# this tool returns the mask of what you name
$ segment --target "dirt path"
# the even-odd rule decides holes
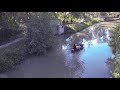
[[[19,38],[18,38],[6,44],[0,46],[0,49],[8,46],[21,40],[25,38],[23,37]]]

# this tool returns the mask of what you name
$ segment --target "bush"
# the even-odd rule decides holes
[[[113,78],[120,78],[120,55],[118,53],[118,56],[117,54],[113,60],[109,60],[108,66],[109,66],[111,73]]]
[[[11,38],[16,38],[17,35],[21,33],[21,31],[19,30],[6,29],[1,29],[0,32],[0,44],[1,44],[7,41],[11,40]]]
[[[110,69],[112,73],[112,76],[116,78],[120,78],[120,43],[119,45],[120,39],[120,23],[119,26],[118,24],[113,32],[112,32],[110,44],[111,45],[113,50],[112,50],[115,55],[114,61],[113,62],[109,64]]]
[[[19,24],[16,19],[15,17],[17,17],[15,12],[0,12],[0,43],[4,42],[9,40],[9,38],[13,38],[14,37],[15,38],[17,34],[20,34],[21,32],[22,31],[18,30],[19,26]]]
[[[2,42],[8,40],[12,35],[12,30],[6,29],[7,30],[1,29],[0,32],[0,42]]]
[[[28,27],[26,35],[26,44],[27,50],[29,53],[30,54],[34,54],[38,55],[42,53],[43,53],[47,52],[45,51],[51,48],[54,44],[54,37],[53,33],[51,29],[50,22],[50,18],[48,13],[44,12],[39,14],[41,15],[38,17],[37,16],[32,18],[29,22],[27,26]]]
[[[5,50],[0,49],[0,71],[6,71],[10,69],[14,68],[14,66],[20,62],[20,61],[24,59],[25,55],[26,55],[24,46],[22,43],[21,45],[14,46],[13,45],[11,49],[11,46],[8,50],[8,48],[4,49]]]

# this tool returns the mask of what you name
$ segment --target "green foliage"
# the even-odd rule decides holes
[[[113,52],[115,55],[114,61],[110,64],[110,68],[112,72],[112,76],[115,78],[120,78],[120,43],[119,45],[120,39],[120,24],[118,24],[113,32],[112,32],[110,44],[112,46],[113,50]]]
[[[64,20],[69,22],[72,19],[74,23],[70,25],[67,26],[71,28],[72,28],[70,32],[72,32],[73,29],[75,33],[76,32],[79,31],[90,25],[91,25],[96,22],[99,22],[99,19],[96,18],[103,15],[108,16],[115,16],[120,14],[119,12],[0,12],[0,44],[2,41],[9,40],[12,36],[16,36],[18,34],[23,33],[17,29],[20,27],[20,24],[23,24],[27,26],[27,30],[25,30],[26,39],[25,44],[25,48],[23,43],[19,45],[19,44],[13,48],[8,48],[4,50],[0,50],[0,71],[10,69],[8,68],[13,68],[15,64],[22,60],[26,53],[35,54],[40,55],[38,54],[44,53],[54,45],[55,38],[54,37],[53,32],[51,28],[51,19],[58,19],[61,21],[63,21]],[[120,25],[118,25],[113,33],[112,38],[112,45],[114,49],[115,53],[119,54],[120,52],[120,43],[119,45],[120,40],[119,35],[120,37]],[[116,58],[116,63],[113,65],[117,68],[114,68],[114,76],[117,77],[119,76],[119,58]],[[77,23],[84,19],[84,21],[79,24]],[[26,50],[27,48],[27,52]],[[82,24],[83,23],[85,24]]]
[[[118,24],[113,32],[112,32],[110,44],[111,45],[113,49],[113,53],[115,54],[116,53],[120,53],[120,43],[119,45],[120,39],[120,24]]]
[[[21,32],[22,31],[18,30],[19,26],[17,22],[16,21],[15,16],[16,18],[16,13],[14,12],[0,12],[0,43],[1,43],[5,41],[9,41],[10,38],[14,37],[15,39],[16,35],[17,35],[21,33]]]
[[[17,23],[15,18],[16,14],[15,12],[1,12],[0,16],[0,20],[1,20],[0,24],[2,28],[5,28],[14,30],[18,28],[19,26]]]
[[[117,54],[114,59],[115,60],[109,61],[112,63],[109,63],[109,67],[111,71],[112,77],[116,78],[120,78],[120,55],[118,54]]]
[[[14,45],[3,49],[0,49],[0,71],[6,71],[12,68],[14,68],[14,66],[20,62],[22,60],[23,60],[26,54],[24,44],[25,43],[21,42],[19,43]]]
[[[24,58],[28,53],[33,54],[39,54],[44,53],[54,45],[54,37],[53,33],[51,29],[50,21],[55,17],[51,16],[53,15],[53,13],[45,12],[47,13],[42,12],[38,12],[34,13],[35,12],[30,12],[29,15],[29,19],[24,22],[27,26],[27,32],[25,32],[25,36],[26,36],[25,42],[20,43],[13,45],[13,44],[7,47],[0,49],[0,71],[4,71],[8,70],[12,68],[14,68],[14,66],[22,60],[24,59]],[[7,38],[7,39],[11,37],[9,36],[16,35],[18,34],[13,31],[13,28],[15,29],[16,28],[17,30],[17,27],[14,28],[13,23],[7,12],[8,17],[2,18],[1,19],[3,22],[0,23],[2,29],[1,30],[2,34],[1,32],[0,36],[3,41]],[[1,17],[5,17],[3,15],[7,14],[5,13],[0,13]],[[20,20],[14,22],[20,23],[19,21]],[[18,14],[21,16],[20,13]],[[20,17],[20,18],[21,19],[23,17]],[[26,15],[25,12],[24,14]],[[19,19],[18,17],[17,19]],[[9,22],[9,26],[8,24]],[[11,26],[12,28],[10,28]]]
[[[54,36],[50,26],[50,20],[49,13],[45,12],[41,12],[40,14],[39,12],[39,16],[34,16],[29,22],[27,32],[26,39],[26,43],[27,49],[30,54],[36,54],[38,55],[42,53],[45,53],[47,49],[51,48],[53,46],[54,42]]]
[[[69,21],[73,18],[73,14],[72,16],[70,12],[55,12],[56,18],[57,18],[62,21],[65,20],[65,21]]]
[[[17,35],[21,33],[22,32],[18,30],[17,32],[17,30],[7,29],[0,29],[0,44],[3,42],[8,41],[12,38],[16,38]]]

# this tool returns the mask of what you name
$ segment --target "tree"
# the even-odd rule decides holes
[[[28,26],[27,30],[26,39],[26,43],[27,49],[30,54],[34,54],[38,55],[42,53],[45,53],[47,49],[49,49],[53,46],[54,42],[54,37],[53,33],[51,29],[50,22],[51,18],[49,14],[50,13],[44,12],[40,12],[38,13],[39,12],[35,13],[32,15],[31,16],[32,18],[28,21],[27,28]]]
[[[120,77],[120,24],[118,24],[113,32],[112,32],[110,44],[112,46],[113,52],[115,56],[114,60],[113,61],[110,65],[110,70],[111,68],[113,77],[118,78]]]

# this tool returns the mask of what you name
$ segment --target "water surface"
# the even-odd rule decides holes
[[[74,34],[70,36],[64,35],[59,37],[59,42],[58,44],[52,51],[48,52],[46,56],[32,56],[28,58],[23,62],[19,65],[17,65],[15,69],[8,72],[2,73],[1,72],[0,77],[13,78],[69,78],[69,77],[73,78],[77,78],[81,77],[86,78],[109,78],[110,76],[110,74],[106,63],[107,59],[108,58],[112,56],[112,52],[111,49],[108,44],[109,40],[110,31],[109,28],[105,29],[102,29],[102,27],[99,31],[97,28],[99,25],[99,23],[88,28],[81,32]],[[72,54],[71,49],[74,43],[83,43],[85,48],[83,50],[73,53]]]

